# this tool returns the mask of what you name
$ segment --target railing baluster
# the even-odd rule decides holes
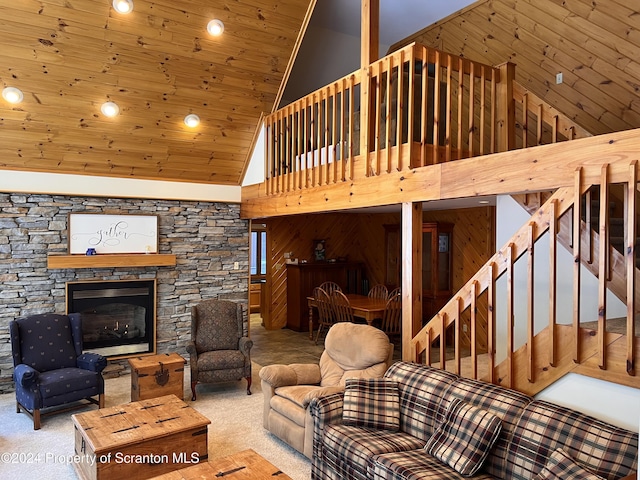
[[[468,131],[469,159],[475,155],[474,150],[475,124],[475,63],[472,62],[470,66],[469,93]]]
[[[609,215],[608,200],[608,165],[606,164],[601,167],[600,188],[599,232],[599,261],[598,302],[598,364],[601,369],[606,369],[606,346],[605,342],[606,332],[606,298],[608,263],[608,259],[610,254],[608,246],[608,219]]]
[[[485,69],[481,69],[481,87],[480,110],[479,142],[480,154],[481,155],[488,153],[486,149],[485,133],[486,115],[486,78]]]
[[[452,105],[451,107],[452,89],[452,72],[453,68],[452,61],[452,55],[447,55],[446,80],[446,97],[445,120],[445,162],[451,161],[451,113]]]
[[[534,358],[535,354],[534,343],[534,285],[534,266],[535,254],[534,250],[535,236],[535,223],[531,222],[528,229],[527,264],[527,349],[528,353],[527,370],[527,378],[530,383],[534,383]]]
[[[573,333],[574,337],[573,354],[573,359],[575,363],[580,363],[581,357],[581,348],[580,315],[581,311],[580,306],[581,274],[581,242],[582,232],[581,209],[582,168],[578,167],[575,172],[574,179],[573,225],[572,234],[574,270],[573,279]]]
[[[404,77],[403,73],[404,63],[404,50],[399,52],[399,58],[397,63],[398,77],[398,84],[396,104],[396,130],[395,134],[396,140],[396,153],[397,165],[400,165],[402,157],[402,149],[403,117],[405,105],[404,104]],[[387,151],[387,157],[388,173],[394,170],[393,165],[393,156],[391,154],[391,147]],[[410,104],[412,97],[408,96]],[[409,71],[408,75],[411,76],[411,72]]]
[[[429,85],[429,54],[426,47],[422,47],[422,70],[421,85],[422,91],[421,114],[421,155],[420,166],[427,166],[428,124],[428,120],[427,116],[429,100],[428,83]]]
[[[471,284],[470,313],[470,344],[471,366],[472,371],[471,375],[473,379],[478,379],[477,350],[477,305],[478,285],[475,281]]]
[[[537,110],[537,128],[536,145],[542,145],[543,122],[543,105],[539,103]]]
[[[528,122],[528,117],[529,113],[528,108],[528,95],[526,92],[523,96],[522,105],[522,148],[527,148],[528,144],[528,131],[529,127]]]
[[[491,71],[491,121],[490,138],[490,153],[496,153],[496,126],[497,104],[498,101],[497,96],[497,90],[496,71],[495,69]]]
[[[487,321],[487,339],[489,378],[489,383],[496,384],[495,373],[495,354],[496,350],[495,339],[495,320],[496,290],[495,288],[497,279],[496,278],[496,264],[493,262],[489,262],[489,268],[490,272],[488,284],[488,298]]]
[[[390,152],[392,147],[393,140],[391,126],[393,114],[391,108],[393,95],[392,88],[393,56],[389,56],[386,60],[387,83],[386,90],[385,133],[385,137],[386,143],[385,147],[386,159],[386,168],[384,169],[388,174],[391,170],[390,165],[391,160],[391,156]],[[395,95],[396,109],[399,109],[399,100],[398,96],[402,79],[398,78],[396,82],[396,90]],[[382,167],[380,157],[378,157],[378,176],[382,171]],[[395,134],[397,135],[397,118],[396,121],[396,130]],[[401,78],[401,73],[399,70],[398,74]]]
[[[460,298],[458,298],[456,303],[457,305],[457,312],[454,324],[454,352],[455,372],[457,375],[461,375],[461,354],[460,349],[461,339],[460,330],[461,332],[462,312],[463,308],[462,303]]]
[[[458,104],[457,109],[458,109],[457,132],[457,154],[456,159],[462,159],[462,150],[463,146],[462,141],[463,105],[464,99],[464,69],[463,60],[461,56],[458,61]]]
[[[433,131],[433,153],[432,164],[440,163],[439,160],[439,140],[440,118],[440,94],[441,56],[439,51],[435,51],[435,63],[434,86],[434,108]]]
[[[416,74],[415,70],[416,60],[416,49],[411,49],[408,62],[409,66],[408,92],[407,119],[408,143],[408,162],[403,162],[402,150],[398,157],[398,171],[402,171],[413,166],[412,165],[415,149],[415,141],[413,133],[415,128],[415,99],[417,95],[415,82]],[[402,54],[404,59],[404,51]]]
[[[506,270],[507,274],[507,351],[508,373],[508,388],[513,388],[514,382],[514,360],[513,356],[514,352],[514,278],[514,263],[513,252],[514,246],[511,242],[507,248],[506,254],[507,256],[506,260],[507,264]]]
[[[551,199],[549,207],[549,282],[549,332],[549,362],[551,366],[556,366],[556,306],[557,294],[556,290],[557,276],[557,228],[558,224],[557,213],[557,200]]]
[[[446,370],[446,328],[448,317],[446,313],[439,314],[441,322],[440,325],[440,336],[439,340],[440,356],[440,367],[442,370]]]
[[[355,111],[354,107],[355,95],[355,78],[352,74],[350,78],[349,93],[349,141],[348,145],[349,173],[349,180],[352,180],[354,177],[354,131],[355,131],[354,126],[355,117],[354,113]],[[360,153],[363,147],[360,145]]]
[[[593,229],[592,202],[592,189],[589,189],[585,194],[585,207],[584,211],[585,217],[585,230],[587,234],[586,258],[584,259],[587,263],[592,264],[593,262]]]
[[[637,214],[637,180],[638,176],[637,165],[637,161],[633,160],[629,167],[629,177],[626,188],[626,200],[625,204],[626,216],[626,248],[627,306],[627,353],[626,370],[629,375],[635,375],[635,318],[636,304],[635,300],[636,284],[636,250],[635,246],[636,242]]]

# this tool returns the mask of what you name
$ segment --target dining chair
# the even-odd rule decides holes
[[[318,325],[318,329],[315,340],[315,344],[317,345],[319,337],[324,326],[328,330],[335,322],[335,316],[330,296],[322,287],[314,287],[313,293],[314,301],[317,307],[319,320]]]
[[[400,295],[401,293],[401,287],[398,287],[389,292],[387,299],[390,299],[397,295]]]
[[[386,300],[389,294],[387,287],[383,284],[377,284],[370,289],[368,293],[368,297],[373,299],[377,299]]]
[[[384,332],[390,337],[399,337],[401,334],[402,301],[402,296],[397,292],[394,296],[390,297],[387,301],[382,320],[381,329]]]
[[[324,281],[320,286],[329,296],[335,291],[342,291],[340,286],[336,282],[330,281]]]
[[[331,300],[335,317],[336,322],[353,322],[355,321],[352,307],[348,298],[340,291],[334,291],[331,295]]]

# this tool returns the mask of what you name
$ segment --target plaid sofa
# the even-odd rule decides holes
[[[397,384],[399,399],[399,428],[395,430],[359,426],[343,421],[344,393],[337,393],[312,400],[310,411],[314,421],[312,479],[398,480],[475,478],[490,479],[529,480],[536,478],[592,478],[617,479],[629,474],[638,468],[638,434],[616,427],[570,409],[537,400],[518,392],[483,382],[467,379],[429,366],[397,361],[388,370],[383,377]],[[431,455],[424,447],[443,423],[451,407],[462,402],[500,419],[501,427],[487,456],[482,459],[481,468],[470,477]],[[476,432],[476,428],[465,424],[459,443],[450,445],[444,456],[455,460],[464,453]]]

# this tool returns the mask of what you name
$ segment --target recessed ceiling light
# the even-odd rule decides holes
[[[2,92],[2,96],[6,101],[10,103],[15,104],[22,102],[24,97],[23,92],[19,89],[15,87],[5,87]]]
[[[113,0],[112,4],[114,9],[118,12],[124,14],[130,13],[133,9],[133,1],[131,0]]]
[[[184,124],[191,128],[193,128],[199,125],[200,121],[200,119],[198,115],[194,114],[190,114],[184,117]]]
[[[207,26],[207,30],[211,35],[216,36],[217,36],[221,35],[224,31],[224,25],[222,21],[218,19],[214,19],[209,22]]]
[[[487,200],[479,200],[479,202],[477,203],[482,204],[487,204],[491,203]]]
[[[109,101],[104,103],[101,106],[101,111],[104,115],[108,117],[113,117],[119,114],[119,108],[117,104],[113,102]]]

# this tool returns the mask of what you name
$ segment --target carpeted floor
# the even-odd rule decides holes
[[[255,363],[257,357],[265,364],[299,362],[317,362],[323,349],[321,341],[317,347],[308,339],[308,335],[288,330],[267,332],[253,316],[252,321],[252,336],[255,345],[252,351],[253,369],[252,396],[246,395],[246,382],[198,386],[198,401],[190,402],[189,371],[185,368],[185,401],[212,421],[208,434],[209,458],[215,459],[249,448],[254,450],[295,480],[310,479],[310,463],[308,459],[266,431],[262,424],[263,398],[258,375],[260,365]],[[43,419],[41,431],[33,431],[31,419],[25,413],[17,414],[15,410],[15,394],[0,395],[0,478],[22,479],[55,480],[78,478],[70,460],[74,452],[74,435],[71,415],[85,410],[57,414]],[[130,401],[130,375],[106,380],[106,407],[113,406]]]

